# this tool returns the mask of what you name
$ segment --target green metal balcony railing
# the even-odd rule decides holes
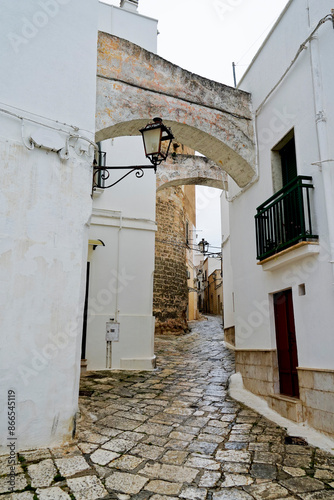
[[[257,213],[255,217],[256,231],[257,259],[261,261],[270,256],[292,246],[301,241],[317,240],[319,235],[313,234],[311,215],[310,198],[310,190],[314,188],[312,184],[312,177],[306,176],[297,176],[294,180],[289,183],[265,202],[257,208]]]

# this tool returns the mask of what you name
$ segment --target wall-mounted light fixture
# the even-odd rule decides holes
[[[208,252],[209,244],[203,237],[202,239],[198,244],[199,251],[204,255],[205,254]]]
[[[98,247],[96,246],[103,246],[104,248],[105,244],[101,239],[96,239],[98,240],[89,240],[89,245],[93,247],[93,251],[94,250]]]
[[[152,123],[147,124],[146,127],[140,130],[141,134],[142,134],[146,157],[148,158],[153,165],[155,172],[158,165],[167,158],[169,150],[172,140],[174,137],[170,129],[163,124],[161,118],[154,118]]]
[[[152,123],[148,123],[143,129],[139,129],[142,135],[144,146],[146,156],[152,164],[152,166],[148,165],[134,166],[106,166],[99,160],[99,164],[95,159],[93,165],[94,169],[93,176],[93,190],[97,188],[106,189],[114,186],[130,174],[134,172],[136,177],[139,178],[143,177],[145,169],[152,169],[153,167],[155,173],[159,164],[167,158],[171,143],[174,137],[170,129],[164,125],[161,118],[154,118]],[[106,185],[106,182],[110,176],[109,170],[128,170],[128,172],[116,181],[109,185]],[[105,159],[105,153],[100,151],[99,156]]]

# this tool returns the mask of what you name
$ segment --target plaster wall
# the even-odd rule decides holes
[[[154,318],[152,314],[154,261],[156,176],[153,169],[145,170],[144,176],[138,180],[133,173],[110,189],[94,191],[93,213],[89,235],[90,240],[101,239],[106,247],[100,246],[90,253],[90,270],[86,351],[87,370],[114,369],[152,369],[154,364]],[[99,3],[99,30],[114,34],[155,52],[157,40],[157,21],[140,15],[136,12]],[[145,157],[142,138],[125,136],[106,140],[101,143],[101,149],[107,153],[106,162],[108,166],[152,165]],[[111,358],[106,359],[106,323],[112,320],[120,323],[120,340],[113,342]],[[106,182],[106,186],[123,176],[128,170],[116,170],[110,173],[110,177]]]
[[[273,319],[272,293],[292,287],[299,362],[299,366],[323,369],[331,367],[333,358],[332,327],[334,319],[333,302],[333,278],[330,259],[328,219],[324,199],[323,169],[313,163],[319,161],[319,157],[310,52],[309,48],[304,50],[282,83],[258,112],[256,119],[256,132],[258,144],[258,158],[259,180],[230,204],[231,252],[234,279],[236,343],[238,349],[276,349],[276,343]],[[256,265],[256,258],[254,216],[258,206],[273,194],[271,163],[271,150],[293,127],[295,135],[298,175],[312,175],[314,187],[312,197],[314,231],[319,235],[319,254],[291,263],[287,262],[283,268],[269,272]],[[255,112],[268,93],[289,65],[296,51],[323,15],[330,13],[331,2],[325,1],[320,6],[314,1],[295,0],[290,5],[251,66],[241,84],[241,88],[251,93]],[[328,136],[333,129],[333,105],[330,88],[334,75],[334,66],[326,63],[332,56],[333,28],[328,21],[317,33],[322,65],[324,111],[326,112]],[[230,181],[230,197],[238,193],[238,188]],[[328,142],[328,157],[333,159],[333,144]],[[299,295],[299,284],[305,284],[306,295]],[[259,80],[259,74],[264,76]]]
[[[207,271],[206,272],[207,279],[216,269],[220,269],[220,259],[213,257],[207,257],[204,261],[203,268],[203,272]]]
[[[233,282],[233,272],[231,264],[231,250],[230,237],[229,214],[229,204],[226,199],[224,191],[220,196],[221,206],[221,230],[223,247],[222,248],[223,283],[223,301],[224,307],[223,311],[224,329],[226,329],[234,327],[234,301],[233,297],[234,293]]]
[[[144,16],[135,11],[131,11],[118,7],[99,2],[99,30],[128,40],[151,52],[156,53],[157,51],[157,27],[158,21],[154,19]]]
[[[90,111],[96,95],[96,80],[97,0],[87,0],[84,5],[78,0],[32,0],[28,2],[24,0],[3,0],[2,5],[0,41],[2,49],[1,62],[1,72],[7,77],[0,80],[0,93],[2,102],[46,117],[76,126],[91,133],[95,130],[95,115]]]
[[[90,261],[91,276],[89,294],[87,350],[86,355],[88,364],[87,369],[94,370],[110,368],[145,369],[152,368],[153,350],[154,319],[152,315],[152,296],[154,261],[154,247],[155,225],[152,221],[136,220],[127,217],[121,218],[121,213],[108,210],[93,210],[92,224],[90,230],[90,239],[101,239],[106,245],[97,247],[91,254]],[[112,361],[111,366],[106,364],[106,322],[113,320],[120,323],[120,340],[112,343]],[[131,366],[124,366],[125,359],[132,360]]]
[[[205,297],[204,299],[206,303],[206,312],[213,314],[218,315],[222,313],[222,298],[223,290],[221,280],[221,272],[220,268],[216,268],[214,272],[209,276],[208,281],[208,285],[205,291]]]
[[[86,140],[79,140],[72,135],[83,136],[92,141],[94,137],[96,48],[97,32],[97,3],[93,0],[83,3],[78,0],[33,1],[6,1],[2,3],[0,38],[2,49],[1,74],[7,76],[0,81],[1,106],[0,121],[0,162],[2,189],[0,197],[1,217],[1,248],[0,253],[1,307],[0,394],[0,450],[7,453],[7,391],[11,389],[16,392],[17,438],[17,450],[56,445],[70,439],[75,426],[80,370],[80,351],[85,277],[83,264],[87,254],[88,226],[91,210],[91,166],[93,152]],[[28,137],[37,131],[44,131],[44,145],[56,140],[64,149],[68,140],[68,159],[61,160],[58,154],[45,149],[32,148]]]

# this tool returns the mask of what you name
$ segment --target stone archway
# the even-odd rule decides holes
[[[96,125],[96,141],[101,141],[122,136],[135,136],[155,116],[161,117],[166,125],[171,128],[177,142],[204,156],[171,154],[164,166],[158,169],[157,181],[158,197],[165,190],[170,192],[162,202],[162,210],[165,220],[168,213],[173,220],[178,220],[178,231],[171,235],[177,242],[182,243],[184,229],[182,225],[182,185],[205,185],[223,189],[227,189],[227,173],[241,187],[246,186],[255,176],[255,157],[254,134],[250,94],[209,80],[193,74],[128,41],[99,31],[98,42]],[[176,252],[169,251],[161,257],[160,276],[166,276],[176,269],[179,275],[184,275],[185,270]],[[182,328],[183,318],[179,319],[176,314],[168,328],[172,330]],[[181,302],[174,301],[171,310],[181,310],[183,297],[187,290],[181,283]],[[170,287],[170,295],[174,298],[174,283]],[[167,220],[166,225],[168,233],[172,227]],[[156,255],[156,270],[160,266]],[[185,276],[181,281],[187,283]]]
[[[155,116],[161,116],[167,126],[171,127],[178,142],[182,143],[209,158],[230,175],[239,186],[245,186],[255,175],[255,160],[254,135],[251,108],[251,99],[248,93],[206,79],[188,72],[130,42],[99,31],[98,48],[96,131],[96,140],[100,141],[111,137],[139,135],[139,129]]]
[[[217,188],[221,190],[227,189],[227,174],[213,162],[205,157],[194,155],[194,151],[173,141],[171,148],[172,152],[164,163],[158,167],[157,174],[156,216],[157,230],[155,242],[155,264],[153,298],[153,311],[155,318],[156,334],[181,334],[188,330],[187,320],[198,319],[197,304],[197,291],[193,281],[195,277],[193,265],[194,251],[196,247],[194,242],[195,232],[189,232],[189,228],[194,231],[196,227],[196,217],[195,186],[199,185]]]
[[[158,167],[157,172],[157,193],[165,188],[169,187],[185,185],[202,185],[216,188],[224,190],[228,190],[227,181],[227,173],[218,166],[211,160],[205,157],[193,155],[171,153],[163,164]]]

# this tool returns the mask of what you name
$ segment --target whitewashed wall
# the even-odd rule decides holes
[[[97,20],[97,2],[93,0],[43,0],[17,1],[5,0],[1,6],[0,29],[1,63],[0,96],[0,163],[2,186],[0,197],[1,225],[0,274],[1,278],[0,409],[0,450],[7,450],[7,391],[11,389],[16,393],[17,430],[17,450],[59,444],[71,437],[77,408],[84,287],[84,264],[87,253],[88,225],[91,212],[91,171],[92,151],[87,141],[72,137],[68,144],[68,159],[61,160],[58,154],[44,149],[30,149],[29,136],[39,130],[53,135],[41,141],[48,146],[55,141],[64,147],[71,134],[94,140]]]
[[[234,291],[233,286],[233,272],[231,264],[231,249],[230,238],[229,215],[229,204],[226,198],[226,193],[223,191],[220,197],[221,209],[221,230],[223,247],[222,248],[223,281],[223,295],[224,317],[224,328],[230,328],[234,326],[234,316],[233,295]]]
[[[125,8],[118,7],[99,2],[99,30],[128,40],[152,52],[156,53],[157,49],[157,27],[158,21],[156,20],[140,14],[140,1],[139,4],[139,11],[128,10],[125,2]]]
[[[94,195],[93,212],[89,239],[100,239],[105,243],[105,247],[98,247],[90,253],[90,274],[88,322],[86,349],[87,370],[109,369],[152,369],[154,364],[154,318],[152,314],[154,261],[156,177],[153,170],[146,170],[144,176],[138,180],[133,173],[115,186]],[[99,3],[99,30],[125,38],[153,52],[157,50],[157,21],[128,10]],[[139,137],[121,137],[105,141],[100,145],[107,154],[107,164],[116,166],[143,165],[151,165],[144,155],[143,140]],[[118,341],[112,343],[112,361],[106,360],[106,324],[111,318],[120,324],[120,336]],[[117,170],[111,174],[111,179],[116,180],[125,174],[125,170]],[[154,117],[148,116],[148,121]]]
[[[270,349],[276,346],[270,294],[292,286],[299,362],[299,367],[332,368],[334,346],[332,341],[334,317],[333,302],[334,296],[333,277],[329,244],[329,213],[325,207],[324,174],[329,180],[329,188],[333,198],[333,162],[324,162],[321,168],[313,163],[320,161],[316,119],[316,108],[311,65],[311,51],[308,47],[300,56],[287,76],[259,112],[256,122],[256,127],[259,150],[259,180],[230,204],[231,257],[234,279],[236,342],[239,349]],[[271,150],[293,127],[295,135],[298,175],[312,175],[314,187],[313,199],[315,231],[320,235],[319,256],[309,257],[273,272],[265,272],[256,263],[256,250],[254,217],[257,207],[273,194],[271,166]],[[240,84],[240,88],[252,93],[254,113],[289,65],[299,47],[322,17],[331,12],[332,1],[326,0],[320,3],[314,0],[294,0],[289,5],[278,24],[269,37]],[[333,134],[333,111],[332,86],[334,70],[332,50],[333,42],[333,26],[328,22],[317,31],[317,41],[312,42],[312,50],[316,50],[315,44],[319,44],[323,98],[323,106],[326,116],[328,159],[334,159],[333,142],[329,139]],[[231,180],[229,196],[233,197],[239,191]],[[306,295],[300,296],[297,289],[299,284],[305,284]]]

